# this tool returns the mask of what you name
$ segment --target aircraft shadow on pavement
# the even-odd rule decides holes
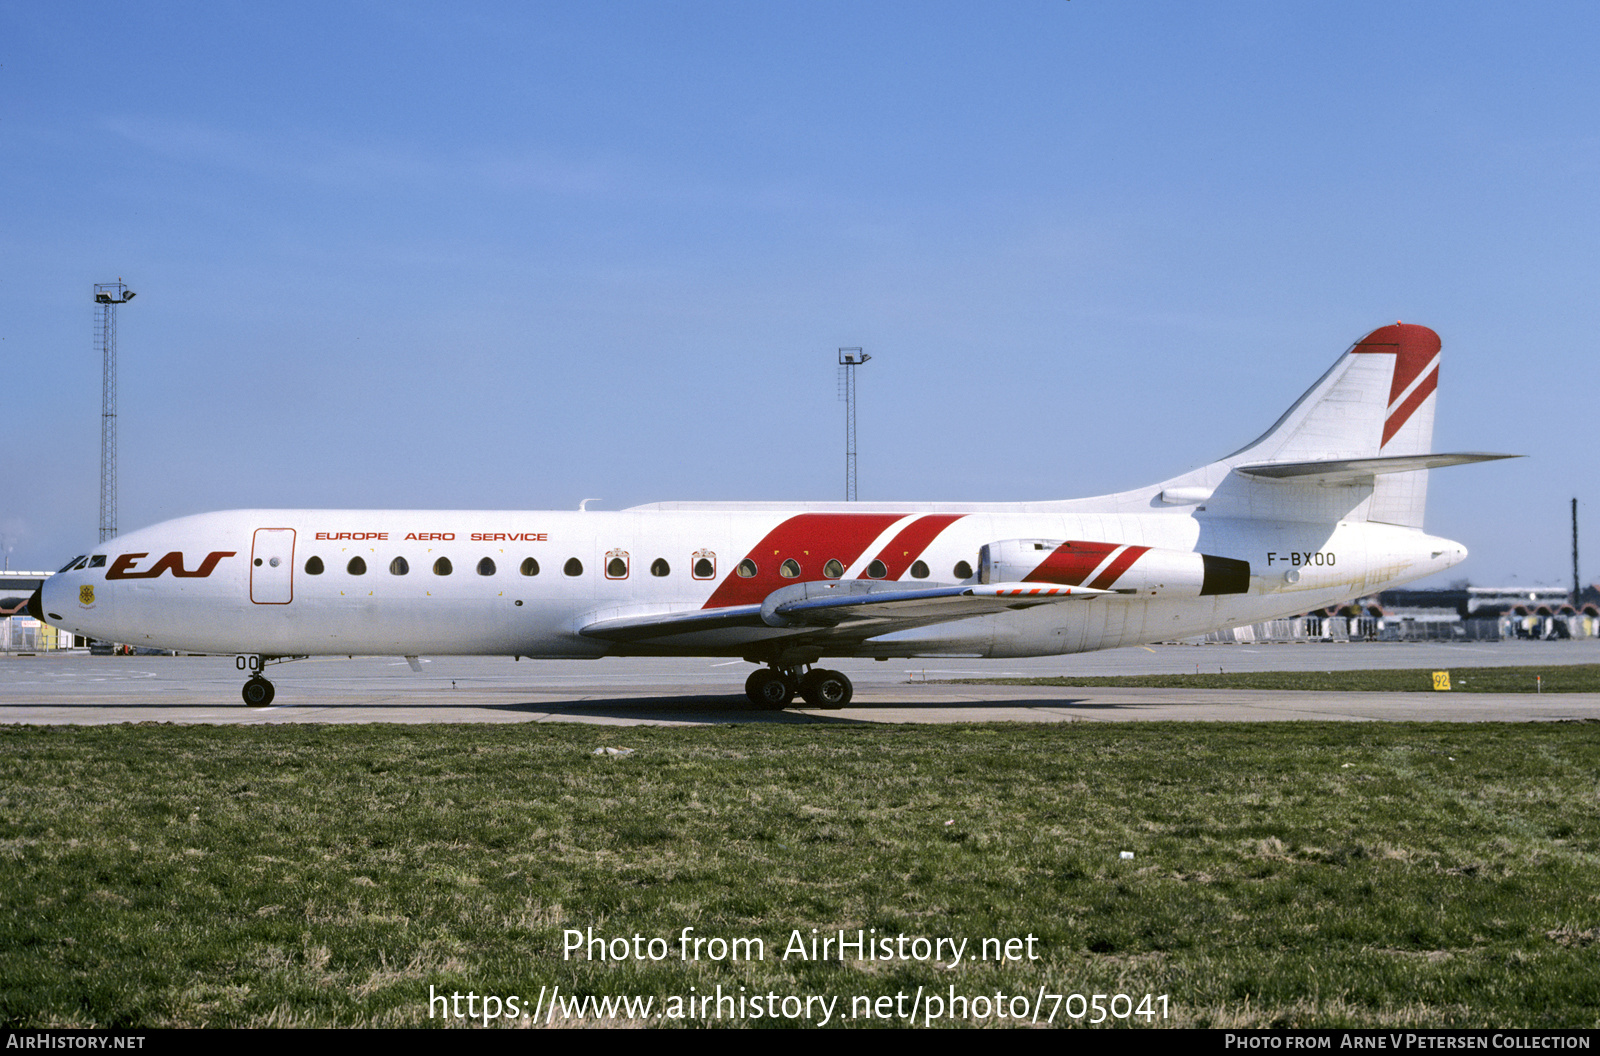
[[[628,697],[601,699],[590,698],[560,703],[551,702],[485,705],[484,710],[536,714],[548,717],[572,716],[575,720],[602,717],[642,721],[670,721],[696,723],[862,724],[867,721],[833,713],[819,714],[810,711],[758,709],[741,696],[717,696],[695,695],[675,697]]]
[[[557,717],[570,714],[574,719],[604,717],[642,721],[720,722],[725,723],[813,723],[864,724],[884,722],[881,717],[867,718],[850,713],[912,710],[928,712],[1026,710],[1067,707],[1100,711],[1107,711],[1139,706],[1132,702],[1100,702],[1065,696],[1057,698],[1038,697],[976,700],[909,699],[898,701],[861,701],[834,713],[798,708],[776,711],[755,708],[740,696],[695,695],[674,697],[626,697],[576,700],[569,703],[547,702],[485,705],[485,710],[523,712]]]

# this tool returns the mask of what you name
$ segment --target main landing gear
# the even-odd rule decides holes
[[[826,709],[841,709],[848,705],[853,696],[853,683],[843,672],[814,668],[802,673],[799,668],[762,668],[752,673],[746,681],[745,690],[748,699],[758,707],[771,710],[780,710],[788,706],[798,693],[810,706]]]

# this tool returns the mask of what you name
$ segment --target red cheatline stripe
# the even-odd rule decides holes
[[[834,557],[848,566],[856,561],[871,542],[901,518],[900,514],[868,513],[859,514],[811,513],[789,517],[772,529],[746,556],[756,564],[758,572],[755,577],[741,578],[736,573],[737,564],[728,568],[724,578],[705,605],[705,609],[759,603],[774,590],[803,581],[821,579],[822,568],[827,560]],[[777,571],[785,559],[794,559],[801,566],[801,575],[793,579],[782,578]]]
[[[887,568],[886,580],[897,580],[945,528],[963,516],[958,514],[920,516],[903,528],[877,555],[877,559],[883,562]],[[867,578],[864,569],[857,578]]]
[[[1437,389],[1438,377],[1438,368],[1437,367],[1412,391],[1411,395],[1387,418],[1380,446],[1386,445],[1395,434],[1403,427],[1420,404]]]
[[[1143,546],[1129,546],[1112,561],[1107,568],[1088,585],[1094,589],[1109,589],[1121,574],[1150,548]]]
[[[1069,540],[1054,550],[1044,561],[1024,578],[1028,581],[1039,581],[1078,586],[1117,548],[1117,544]]]

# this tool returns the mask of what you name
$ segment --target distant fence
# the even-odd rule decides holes
[[[1525,616],[1508,615],[1495,618],[1456,620],[1436,620],[1399,617],[1304,617],[1267,621],[1211,633],[1203,639],[1209,643],[1352,641],[1495,641],[1505,639],[1541,640],[1600,637],[1600,619],[1585,615]]]
[[[74,635],[62,631],[31,617],[14,616],[0,619],[0,652],[39,652],[74,647]]]

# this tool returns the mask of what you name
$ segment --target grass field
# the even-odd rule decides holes
[[[1109,1025],[1599,1026],[1600,724],[1119,724],[868,726],[842,724],[662,728],[534,725],[0,727],[0,1019],[8,1026],[454,1025],[428,992],[515,997],[531,1008],[544,986],[568,995],[650,995],[658,1014],[676,996],[682,1016],[649,1022],[768,1026],[773,1018],[696,1016],[683,997],[725,994],[835,997],[832,1023],[899,1022],[914,993],[988,998],[933,1021],[1001,1024],[992,996],[1086,995],[1054,1007],[1056,1024],[1093,1019],[1092,994],[1130,995]],[[782,960],[792,931],[967,939],[1033,939],[1038,960]],[[563,960],[565,930],[589,928],[598,936],[671,940],[670,960]],[[763,938],[765,960],[679,960],[682,927],[703,938]],[[1166,996],[1166,1017],[1128,1015],[1144,995]],[[591,754],[605,745],[633,749],[624,757]]]
[[[1097,687],[1208,689],[1251,689],[1287,691],[1435,692],[1432,669],[1400,669],[1394,670],[1202,672],[1191,674],[1083,677],[1065,676],[1034,678],[990,678],[945,680],[957,684],[1001,684]],[[1600,692],[1600,664],[1539,667],[1463,667],[1449,670],[1450,692],[1487,693],[1545,693]]]

